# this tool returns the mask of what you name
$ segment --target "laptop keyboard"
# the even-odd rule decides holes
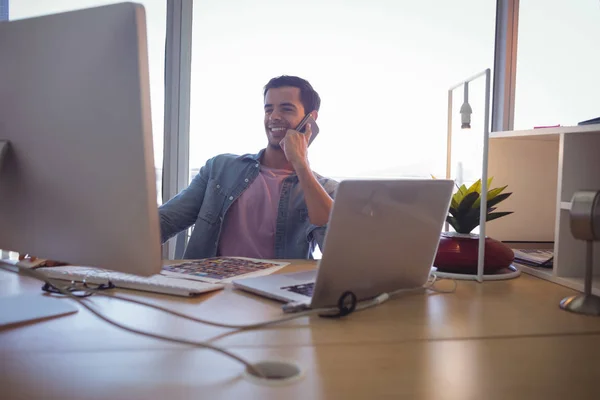
[[[285,290],[299,294],[304,295],[308,297],[312,297],[314,286],[314,282],[310,282],[310,283],[294,285],[291,286],[281,287],[282,290]]]

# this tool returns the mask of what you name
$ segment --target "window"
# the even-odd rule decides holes
[[[162,170],[163,150],[164,112],[164,67],[166,20],[166,1],[148,0],[138,0],[137,2],[145,6],[146,11],[147,29],[149,53],[149,62],[151,93],[151,103],[154,145],[154,152],[155,164],[157,171]],[[11,20],[19,19],[104,5],[116,3],[120,1],[102,0],[11,0],[9,14]],[[158,203],[162,203],[161,194],[162,173],[157,173]]]
[[[531,129],[535,126],[561,125],[565,126],[576,125],[578,122],[600,116],[600,101],[597,94],[600,87],[600,54],[597,49],[600,38],[600,0],[590,0],[566,1],[560,0],[529,0],[520,2],[515,102],[515,129]]]
[[[8,0],[0,0],[0,21],[8,20],[8,11],[9,13],[8,6]]]
[[[424,177],[445,175],[447,107],[447,91],[450,86],[484,69],[493,67],[494,48],[495,0],[480,0],[401,2],[381,0],[355,2],[307,0],[302,3],[270,0],[255,2],[206,0],[194,3],[190,132],[190,161],[191,175],[195,174],[208,158],[220,153],[254,153],[265,146],[262,88],[270,78],[284,74],[298,75],[310,81],[321,96],[322,104],[318,121],[322,132],[310,148],[311,165],[315,171],[336,179],[351,177]]]

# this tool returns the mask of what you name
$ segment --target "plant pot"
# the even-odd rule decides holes
[[[462,234],[454,232],[442,232],[436,256],[434,261],[434,265],[439,271],[443,272],[469,274],[477,274],[479,234]],[[514,259],[514,254],[511,248],[499,241],[486,236],[485,241],[484,274],[491,274],[510,266]]]

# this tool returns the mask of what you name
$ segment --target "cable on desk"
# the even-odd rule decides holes
[[[10,272],[26,275],[52,285],[62,294],[78,302],[79,304],[104,321],[114,326],[129,332],[165,341],[183,344],[210,349],[232,358],[241,363],[250,371],[260,377],[265,378],[264,374],[249,362],[233,353],[226,350],[220,347],[204,342],[191,341],[186,339],[170,337],[156,334],[129,327],[111,319],[103,315],[88,304],[81,298],[74,295],[68,290],[59,285],[54,284],[43,274],[37,271],[14,265],[17,271],[12,268],[8,268],[0,262],[0,267]]]
[[[287,317],[251,324],[228,324],[205,320],[191,316],[157,305],[113,294],[110,295],[103,293],[103,289],[98,290],[93,288],[87,289],[97,296],[103,296],[151,308],[185,319],[196,322],[218,327],[243,330],[259,328],[281,323],[313,314],[328,318],[341,318],[353,312],[373,307],[386,301],[392,296],[404,292],[427,289],[442,293],[452,293],[456,288],[456,281],[453,289],[449,291],[443,291],[434,287],[437,280],[436,276],[430,277],[424,286],[414,289],[403,289],[389,293],[384,293],[370,300],[358,302],[355,293],[348,291],[344,292],[340,297],[337,308],[310,309],[305,311],[295,313]],[[198,342],[180,338],[175,338],[144,331],[126,326],[105,316],[88,304],[91,300],[84,301],[82,297],[72,293],[68,286],[57,285],[53,283],[51,279],[38,271],[16,265],[7,266],[0,263],[0,267],[10,272],[26,275],[41,281],[54,288],[60,293],[76,301],[99,318],[110,324],[126,331],[160,340],[210,349],[232,358],[241,363],[250,371],[260,377],[264,378],[264,374],[244,359],[220,347],[204,342]],[[350,306],[346,305],[346,298],[350,298]]]
[[[286,322],[303,317],[318,314],[323,317],[337,318],[348,315],[352,312],[361,311],[381,304],[386,301],[391,297],[398,294],[424,290],[425,289],[434,291],[440,293],[451,293],[455,291],[457,285],[455,279],[453,289],[449,290],[442,290],[434,287],[435,283],[443,280],[432,275],[424,287],[407,289],[403,289],[389,293],[384,293],[370,300],[357,302],[355,294],[351,292],[344,292],[340,298],[341,303],[345,304],[346,297],[350,297],[351,301],[350,307],[345,311],[346,306],[339,303],[337,308],[306,309],[305,311],[294,312],[292,315],[262,322],[246,324],[234,324],[218,322],[203,319],[188,315],[162,306],[149,303],[139,300],[121,296],[116,294],[108,294],[101,292],[95,293],[95,296],[103,296],[147,307],[194,322],[200,323],[212,326],[231,329],[246,330],[261,328]]]
[[[426,283],[424,286],[425,289],[433,291],[439,293],[447,294],[456,292],[457,287],[457,281],[454,279],[444,278],[440,278],[436,275],[434,274],[430,274]],[[452,288],[448,290],[445,290],[434,287],[436,283],[441,281],[443,280],[451,280],[454,284]]]
[[[345,316],[353,312],[356,308],[357,302],[357,298],[355,294],[350,291],[345,291],[340,297],[338,301],[338,313],[332,314],[319,314],[320,317],[331,318],[340,318]],[[350,300],[350,304],[348,307],[346,304],[346,300],[349,296]]]
[[[77,296],[70,290],[70,286],[65,286],[53,283],[51,279],[38,271],[16,265],[7,266],[0,263],[0,267],[10,272],[25,275],[36,279],[55,289],[59,293],[76,301],[86,309],[102,320],[116,327],[132,333],[160,340],[210,349],[232,358],[241,363],[250,371],[260,377],[265,378],[264,374],[244,359],[222,348],[205,342],[201,342],[155,334],[126,326],[104,315],[88,304],[88,297]],[[97,296],[103,296],[152,308],[179,317],[197,322],[219,327],[238,329],[252,329],[284,322],[320,312],[325,314],[337,317],[348,315],[356,309],[356,296],[352,293],[347,291],[341,296],[339,304],[343,305],[339,308],[314,309],[294,314],[290,316],[268,321],[252,324],[241,325],[220,323],[204,320],[149,303],[116,295],[109,295],[102,293],[104,289],[88,288],[88,292],[92,292]],[[345,309],[345,299],[347,293],[351,294],[353,301],[349,309]],[[375,300],[359,308],[363,309],[381,303],[381,301]]]
[[[314,314],[318,314],[322,317],[337,318],[348,315],[352,312],[364,310],[375,306],[381,304],[386,301],[392,296],[399,294],[427,289],[441,293],[452,293],[456,287],[456,281],[454,280],[455,285],[453,289],[449,291],[444,291],[433,287],[436,282],[442,280],[432,275],[424,287],[406,289],[402,289],[389,293],[384,293],[370,300],[358,302],[354,293],[350,292],[344,292],[340,298],[337,308],[304,309],[305,311],[294,312],[292,315],[262,322],[246,324],[236,324],[217,322],[199,318],[192,316],[161,306],[139,300],[121,296],[117,294],[107,294],[102,291],[96,291],[94,295],[107,297],[117,299],[122,301],[147,307],[178,317],[194,322],[222,328],[245,330],[261,328],[286,322]],[[348,296],[351,300],[350,307],[345,307],[345,301]]]

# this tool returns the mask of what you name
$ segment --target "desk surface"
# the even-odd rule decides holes
[[[460,281],[454,294],[409,293],[398,296],[378,307],[353,314],[341,320],[306,317],[266,329],[242,332],[196,324],[107,297],[92,298],[93,303],[106,315],[138,329],[196,340],[208,340],[254,362],[276,358],[292,359],[304,369],[304,377],[297,382],[279,387],[270,387],[252,383],[241,376],[244,368],[237,362],[217,353],[137,336],[106,324],[81,307],[77,314],[0,330],[0,391],[3,399],[59,398],[63,399],[114,398],[133,399],[242,398],[356,398],[467,399],[600,398],[600,318],[576,315],[558,309],[558,301],[574,292],[566,288],[524,274],[517,279],[482,283]],[[122,290],[119,294],[173,308],[202,318],[235,323],[256,322],[281,316],[280,303],[229,288],[192,299]],[[0,271],[0,295],[40,290],[40,283]],[[280,272],[296,271],[315,267],[312,262],[298,261]]]

